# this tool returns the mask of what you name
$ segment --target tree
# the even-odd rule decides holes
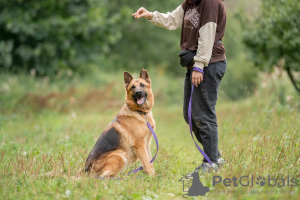
[[[260,13],[252,21],[243,17],[241,19],[244,25],[244,41],[246,45],[250,50],[250,57],[261,70],[269,71],[281,60],[285,61],[284,68],[287,72],[296,90],[300,93],[300,22],[299,18],[300,14],[300,0],[262,0],[261,9]]]
[[[102,0],[45,0],[41,1],[33,0],[0,0],[0,70],[8,71],[12,72],[36,70],[37,74],[42,75],[54,75],[62,71],[73,70],[81,73],[89,71],[94,67],[106,70],[115,69],[124,69],[131,70],[143,67],[158,67],[163,70],[171,69],[168,71],[178,73],[184,71],[178,64],[177,54],[180,50],[179,45],[180,31],[169,33],[167,38],[164,34],[168,31],[155,27],[149,22],[134,19],[131,14],[137,10],[140,6],[144,6],[152,10],[158,9],[162,6],[165,10],[161,11],[171,11],[181,3],[176,0],[157,2],[151,2],[135,0],[127,1],[118,0],[114,1]]]
[[[100,63],[106,58],[106,54],[110,46],[116,43],[121,37],[121,29],[116,25],[122,22],[122,16],[118,13],[109,13],[107,8],[108,2],[104,0],[45,0],[41,1],[33,0],[1,0],[0,5],[0,68],[9,71],[27,71],[34,68],[39,75],[51,75],[63,70],[71,70],[83,72],[87,70],[87,66],[91,63]]]

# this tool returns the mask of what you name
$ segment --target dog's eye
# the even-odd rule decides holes
[[[141,83],[140,85],[141,87],[145,87],[145,85]]]
[[[133,91],[135,88],[134,84],[131,88]]]

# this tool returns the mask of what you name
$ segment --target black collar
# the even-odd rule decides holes
[[[136,111],[141,115],[146,115],[148,113],[138,110]]]

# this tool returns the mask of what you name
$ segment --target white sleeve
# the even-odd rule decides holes
[[[212,55],[212,52],[215,39],[216,30],[217,24],[213,22],[209,22],[200,28],[199,33],[198,43],[198,47],[196,55],[194,56],[194,60],[195,62],[194,67],[197,67],[203,70],[204,67],[207,67]]]
[[[155,11],[153,13],[153,17],[150,21],[155,25],[162,27],[169,30],[174,30],[181,27],[182,26],[184,11],[181,5],[175,9],[175,10],[170,13],[171,12],[167,12],[166,14]]]

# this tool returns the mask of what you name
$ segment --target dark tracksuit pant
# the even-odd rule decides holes
[[[213,163],[217,163],[218,158],[221,157],[220,153],[218,149],[218,129],[216,113],[215,108],[218,96],[218,92],[221,81],[225,73],[227,65],[226,61],[227,60],[209,64],[208,67],[203,68],[204,73],[203,80],[198,87],[194,87],[194,91],[192,97],[192,129],[197,139],[202,145],[204,151]],[[188,123],[188,109],[189,101],[191,93],[191,84],[192,70],[187,70],[186,75],[184,86],[184,99],[183,112],[185,121]],[[207,162],[205,158],[202,161]]]

